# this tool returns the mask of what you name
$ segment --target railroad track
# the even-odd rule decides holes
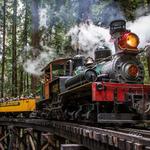
[[[120,128],[116,130],[118,131],[130,134],[140,136],[146,138],[150,138],[150,130],[148,129],[149,130],[145,130],[130,128]]]
[[[103,128],[94,127],[72,123],[56,121],[52,121],[39,119],[28,119],[8,118],[0,118],[0,125],[12,126],[17,127],[27,128],[31,128],[45,132],[50,132],[55,135],[65,138],[74,143],[82,144],[83,145],[91,150],[108,149],[108,148],[112,149],[112,148],[116,149],[127,150],[142,150],[150,150],[150,130],[129,128],[107,128],[109,129]]]

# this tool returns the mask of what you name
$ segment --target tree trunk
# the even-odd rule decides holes
[[[32,42],[33,50],[32,51],[33,57],[36,57],[39,53],[39,41],[40,43],[39,34],[39,22],[38,7],[38,0],[32,0]]]
[[[32,0],[32,45],[33,49],[32,51],[33,59],[37,57],[35,56],[38,56],[39,52],[39,46],[40,48],[39,43],[40,40],[39,35],[39,22],[38,7],[38,2],[40,1],[36,0]],[[32,74],[31,81],[31,90],[34,95],[35,95],[35,92],[37,91],[35,91],[37,83],[37,77],[33,75]]]
[[[23,82],[24,80],[23,76],[24,74],[23,69],[24,68],[20,67],[20,79],[19,92],[20,97],[23,93],[24,82]]]
[[[4,95],[4,79],[5,65],[5,33],[6,35],[5,30],[5,24],[6,20],[5,16],[6,10],[6,0],[2,1],[4,2],[3,11],[3,46],[2,61],[2,70],[1,74],[2,72],[1,77],[1,97],[5,96]]]
[[[16,52],[17,54],[16,49],[16,25],[17,9],[17,0],[14,0],[13,5],[13,19],[12,34],[12,96],[17,96],[17,87],[18,89],[17,82],[17,59],[16,56],[17,56]]]
[[[26,87],[29,95],[29,76],[30,75],[26,74]]]
[[[25,48],[23,47],[27,46],[28,40],[28,36],[27,31],[28,33],[27,28],[29,23],[28,20],[28,14],[29,16],[28,11],[28,0],[26,0],[25,3],[25,9],[26,7],[25,12],[25,19],[24,23],[23,38],[23,43],[22,47]],[[19,95],[22,95],[26,88],[25,84],[26,74],[24,74],[23,67],[21,64],[20,69],[20,83],[19,88],[20,86],[19,91]]]

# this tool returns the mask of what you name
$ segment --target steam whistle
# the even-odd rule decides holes
[[[126,24],[125,20],[114,20],[116,21],[112,21],[110,25],[110,30],[111,38],[114,42],[115,48],[116,49],[116,53],[128,53],[137,54],[139,52],[137,46],[138,48],[139,42],[139,38],[136,34],[131,32],[131,31],[126,29]]]

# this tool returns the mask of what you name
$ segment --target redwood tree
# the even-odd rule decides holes
[[[3,3],[4,3],[3,10],[3,46],[2,61],[2,67],[1,82],[1,97],[5,96],[4,95],[4,75],[5,71],[4,73],[5,69],[5,24],[6,20],[5,16],[6,12],[6,0],[4,0]]]
[[[39,53],[39,46],[40,48],[39,43],[40,40],[39,35],[39,22],[38,7],[39,1],[37,0],[32,0],[32,47],[33,47],[32,51],[33,59],[37,57]],[[35,94],[35,91],[37,83],[37,77],[33,75],[32,74],[31,85],[31,89],[33,94]]]
[[[25,14],[24,27],[23,31],[22,35],[23,33],[22,42],[22,48],[24,51],[24,47],[27,46],[28,40],[28,29],[29,19],[28,15],[29,17],[29,12],[28,8],[29,4],[28,5],[28,0],[25,0]],[[21,63],[20,70],[20,75],[19,80],[20,78],[19,85],[19,95],[22,95],[24,91],[26,91],[27,88],[30,88],[26,86],[29,84],[27,83],[26,83],[26,79],[29,77],[27,77],[28,75],[29,74],[24,72],[22,64]],[[28,83],[28,79],[27,81]]]
[[[16,47],[17,49],[16,44],[16,26],[17,22],[16,24],[17,18],[17,0],[14,0],[13,5],[13,18],[12,33],[12,96],[17,96],[17,87],[18,89],[17,82],[17,57],[16,59],[17,55]]]

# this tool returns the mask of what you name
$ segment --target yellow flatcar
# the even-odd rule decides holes
[[[30,112],[35,110],[36,108],[36,100],[32,98],[28,98],[30,99],[24,99],[12,101],[2,102],[0,102],[0,113],[3,113],[1,112],[5,113],[12,112],[10,113],[17,112]]]

